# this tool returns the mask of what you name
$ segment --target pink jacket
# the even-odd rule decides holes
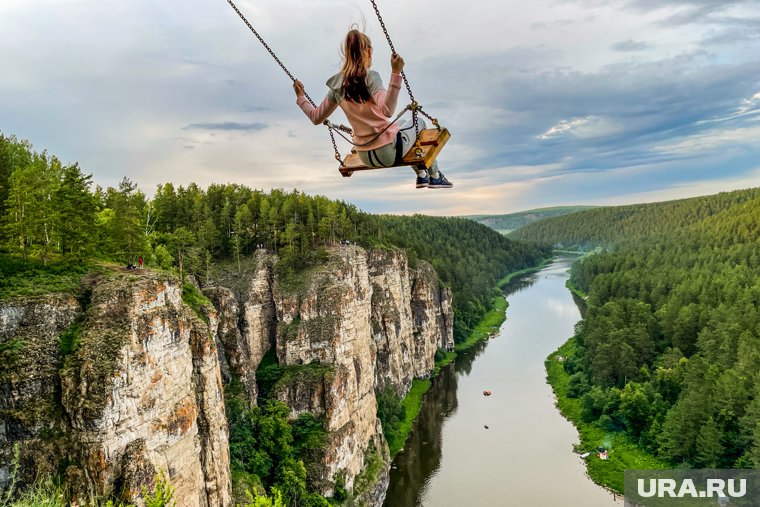
[[[390,123],[388,118],[394,115],[401,83],[401,75],[392,72],[387,92],[383,87],[379,73],[372,70],[368,72],[367,83],[372,100],[364,103],[359,103],[349,100],[344,100],[342,90],[343,77],[340,73],[333,76],[327,81],[328,91],[327,95],[318,107],[314,108],[304,96],[298,97],[297,104],[315,125],[321,123],[331,115],[339,105],[345,114],[353,130],[353,140],[356,151],[369,151],[394,142],[399,128],[397,124],[393,124],[374,141],[371,140]]]

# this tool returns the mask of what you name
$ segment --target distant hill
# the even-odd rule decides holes
[[[636,241],[651,238],[670,236],[677,232],[700,223],[706,219],[730,208],[760,197],[760,188],[728,192],[714,195],[654,203],[598,208],[548,219],[528,225],[508,235],[513,239],[546,243],[566,248],[589,250],[597,246],[610,246],[624,240]]]
[[[525,226],[544,219],[565,215],[579,211],[597,208],[593,206],[565,206],[563,207],[554,207],[529,210],[510,214],[498,215],[474,215],[464,217],[482,224],[503,234],[506,234]]]

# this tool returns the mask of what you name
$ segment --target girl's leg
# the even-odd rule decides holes
[[[406,154],[413,148],[416,140],[414,127],[412,119],[405,119],[399,124],[403,143],[403,153]],[[439,178],[439,173],[437,161],[434,161],[429,170],[422,166],[414,168],[419,177],[425,177],[429,171],[430,177]],[[427,128],[424,118],[418,117],[418,126],[420,131]]]
[[[399,128],[403,145],[402,151],[405,156],[412,148],[416,140],[415,136],[415,132],[412,119],[406,118],[399,122]],[[428,175],[427,169],[423,166],[415,166],[411,168],[416,172],[418,177],[423,178],[427,177]]]
[[[388,167],[393,165],[396,155],[396,145],[395,141],[383,146],[370,151],[369,152],[363,151],[358,152],[359,157],[362,162],[369,167]]]

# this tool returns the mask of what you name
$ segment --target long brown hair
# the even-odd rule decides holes
[[[353,29],[348,32],[346,37],[343,49],[345,60],[342,70],[343,78],[343,89],[345,98],[359,103],[367,102],[371,100],[371,96],[366,83],[367,72],[370,62],[367,49],[371,49],[371,41],[366,35],[357,29]]]

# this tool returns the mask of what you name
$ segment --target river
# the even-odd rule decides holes
[[[512,282],[506,289],[509,303],[506,320],[495,337],[463,353],[436,378],[424,399],[423,407],[405,447],[394,460],[385,505],[391,507],[431,506],[435,507],[494,506],[582,506],[587,507],[621,505],[610,493],[593,483],[585,474],[585,466],[571,446],[578,441],[577,431],[556,409],[551,388],[546,382],[544,359],[571,336],[581,314],[565,284],[573,257],[560,258],[540,271]],[[487,398],[481,393],[489,389],[493,394]]]

